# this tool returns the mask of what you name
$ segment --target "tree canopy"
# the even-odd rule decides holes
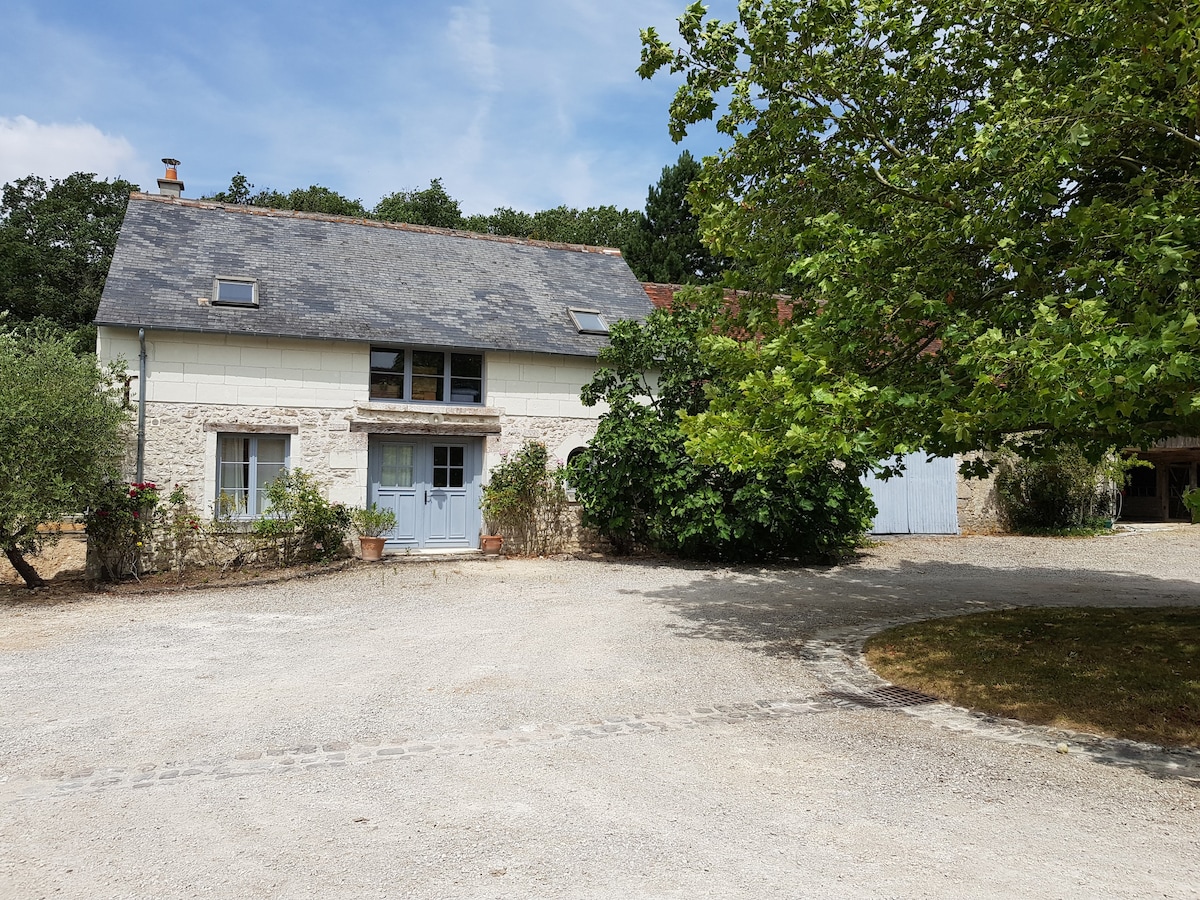
[[[609,345],[601,350],[602,367],[582,393],[584,404],[607,403],[595,436],[572,465],[568,476],[583,506],[585,523],[594,526],[621,551],[645,545],[671,553],[707,559],[835,558],[851,550],[861,539],[875,512],[870,493],[858,480],[866,460],[828,461],[794,478],[784,460],[765,460],[736,472],[721,463],[700,464],[686,453],[679,415],[700,413],[707,407],[709,390],[725,376],[701,357],[695,334],[712,330],[722,317],[717,307],[677,305],[673,311],[655,310],[644,324],[629,321],[613,324]]]
[[[624,247],[626,260],[643,281],[673,284],[707,284],[719,279],[723,266],[701,243],[698,219],[689,204],[686,193],[701,173],[700,163],[685,149],[674,165],[664,166],[658,183],[649,187],[645,210],[638,217],[638,223]]]
[[[670,109],[670,132],[679,140],[693,124],[714,118],[729,144],[706,164],[690,195],[708,245],[754,275],[763,297],[740,303],[747,340],[708,337],[711,358],[731,377],[705,411],[687,420],[691,450],[739,468],[767,458],[787,458],[798,471],[835,453],[864,452],[880,458],[903,446],[946,452],[1014,445],[1028,451],[1065,440],[1096,454],[1109,445],[1145,445],[1167,435],[1200,432],[1200,329],[1197,284],[1200,260],[1200,7],[1113,0],[1016,0],[1002,5],[974,0],[748,0],[730,23],[709,19],[701,3],[690,4],[680,21],[681,44],[672,48],[651,29],[643,31],[642,77],[667,69],[686,77]],[[783,316],[771,291],[784,291],[794,299]]]
[[[40,577],[24,557],[55,536],[38,528],[84,509],[108,479],[115,477],[122,447],[121,428],[128,415],[119,402],[108,374],[99,369],[94,355],[77,356],[69,340],[27,328],[20,332],[0,330],[0,548],[30,587],[41,585]]]
[[[49,181],[32,175],[4,185],[0,197],[0,312],[7,311],[14,321],[52,323],[64,330],[74,332],[78,348],[95,350],[95,335],[92,326],[130,193],[138,187],[124,180],[98,180],[94,174],[76,173],[63,179]]]
[[[314,213],[355,217],[367,217],[368,213],[359,200],[350,199],[331,189],[316,184],[304,189],[294,189],[287,193],[269,189],[254,191],[255,185],[250,183],[245,175],[239,172],[233,177],[229,188],[203,199],[220,202]]]
[[[439,178],[434,178],[427,189],[395,192],[382,198],[372,211],[373,216],[381,220],[447,228],[462,228],[464,223],[459,202],[450,197]]]

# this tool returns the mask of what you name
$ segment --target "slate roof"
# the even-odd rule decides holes
[[[644,318],[654,307],[618,251],[506,238],[440,229],[221,204],[135,193],[131,197],[96,319],[98,325],[503,350],[594,356],[608,338],[578,333],[568,308],[596,309],[611,321]],[[258,278],[259,308],[208,305],[215,277]]]

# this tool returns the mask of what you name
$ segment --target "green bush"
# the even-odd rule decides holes
[[[703,559],[742,560],[796,559],[831,560],[844,555],[860,544],[876,510],[869,491],[858,480],[863,466],[830,459],[799,478],[789,473],[786,459],[751,465],[738,472],[722,465],[703,465],[688,455],[679,425],[679,413],[696,413],[707,407],[706,385],[722,377],[700,354],[696,336],[713,330],[713,315],[698,309],[677,308],[674,312],[655,311],[644,325],[625,321],[614,326],[601,359],[606,365],[584,390],[583,399],[589,406],[601,401],[610,405],[587,449],[572,462],[568,477],[584,510],[584,524],[595,527],[621,553],[645,546],[674,554]]]
[[[537,441],[527,441],[519,451],[505,455],[501,462],[490,471],[488,483],[483,489],[481,504],[488,533],[502,535],[511,552],[528,555],[546,555],[561,550],[568,535],[564,473],[561,466],[551,465],[549,453],[545,445]]]
[[[1107,527],[1113,515],[1113,484],[1124,483],[1124,471],[1130,464],[1112,456],[1098,463],[1090,462],[1076,446],[1058,445],[1047,457],[1026,459],[1012,456],[1000,460],[995,481],[997,499],[1002,518],[1010,529],[1019,532],[1087,531]]]
[[[266,488],[269,509],[253,523],[252,532],[272,549],[277,564],[283,566],[307,562],[325,561],[346,553],[346,537],[351,525],[351,513],[343,504],[331,503],[323,496],[314,477],[298,468],[284,471]]]

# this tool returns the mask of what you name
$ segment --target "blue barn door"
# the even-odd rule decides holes
[[[959,530],[957,515],[957,467],[954,458],[936,458],[927,461],[926,453],[918,452],[904,456],[905,472],[884,482],[868,472],[861,480],[871,491],[879,511],[871,527],[871,534],[957,534]]]

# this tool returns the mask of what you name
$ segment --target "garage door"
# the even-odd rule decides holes
[[[905,472],[884,482],[869,473],[862,478],[863,484],[870,489],[879,510],[871,529],[872,534],[958,534],[957,505],[957,462],[952,458],[935,458],[928,461],[925,453],[918,452],[904,456]]]

